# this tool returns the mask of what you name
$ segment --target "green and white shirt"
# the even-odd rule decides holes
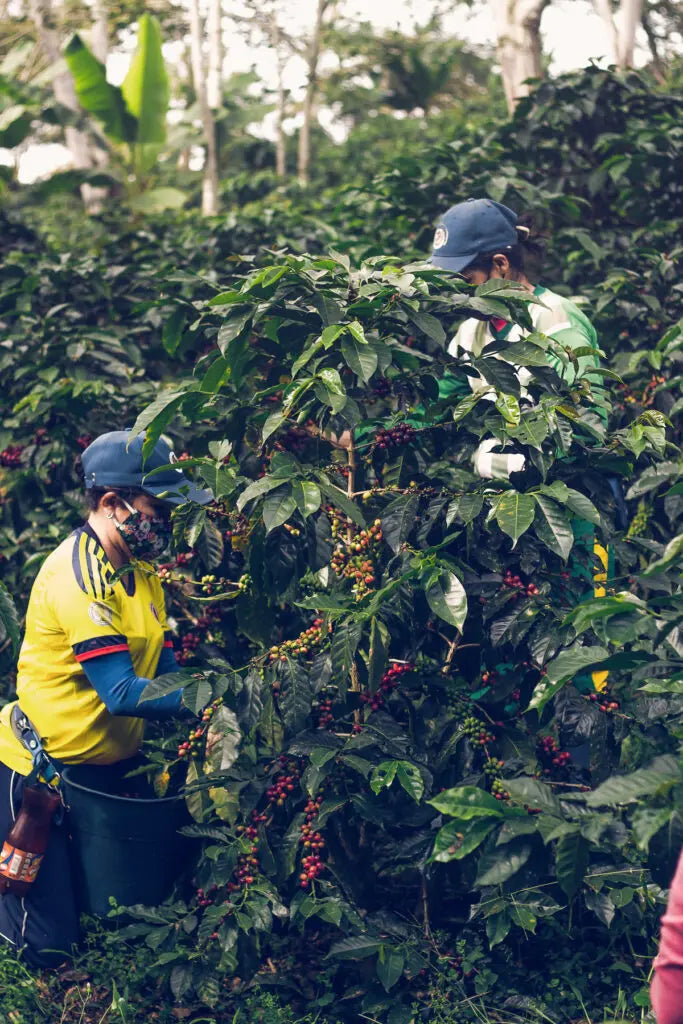
[[[539,285],[533,291],[542,304],[530,304],[529,309],[534,331],[552,338],[562,346],[576,350],[591,347],[596,353],[577,356],[578,374],[572,362],[566,363],[550,351],[547,355],[548,364],[570,385],[579,377],[587,375],[597,398],[605,400],[600,375],[590,375],[590,368],[600,366],[597,337],[594,327],[585,315],[571,300]],[[504,340],[511,343],[525,339],[529,332],[518,325],[502,321],[483,321],[473,318],[463,321],[448,347],[449,354],[454,356],[471,355],[476,358],[489,343]],[[521,468],[521,455],[492,454],[491,450],[498,443],[494,440],[482,442],[474,464],[484,477],[505,477]],[[491,387],[482,377],[468,377],[470,389],[475,393]],[[531,373],[525,367],[515,367],[524,397],[524,388],[531,378]],[[605,418],[602,403],[596,406],[596,411]],[[481,395],[488,400],[495,401],[495,394]],[[505,360],[504,351],[495,357]],[[449,389],[445,378],[444,396]]]

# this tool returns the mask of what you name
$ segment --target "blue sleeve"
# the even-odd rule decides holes
[[[147,719],[166,719],[178,714],[181,710],[182,690],[177,690],[161,697],[138,704],[139,699],[150,680],[136,675],[129,652],[123,651],[102,655],[83,662],[82,666],[91,684],[111,715],[140,717]],[[174,654],[169,647],[162,651],[157,674],[164,674],[178,669]]]
[[[165,645],[162,649],[157,668],[156,675],[157,676],[174,672],[179,671],[180,667],[177,662],[174,650],[171,646],[167,647]]]

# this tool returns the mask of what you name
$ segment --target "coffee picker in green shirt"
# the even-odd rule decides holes
[[[590,384],[596,413],[605,423],[609,409],[600,374],[590,374],[591,367],[600,368],[599,351],[595,328],[573,301],[529,280],[524,258],[532,250],[528,241],[529,229],[518,224],[517,214],[508,207],[487,198],[467,200],[452,207],[441,217],[435,232],[431,264],[460,275],[471,284],[479,286],[490,280],[505,280],[516,283],[539,300],[530,304],[529,311],[534,331],[577,353],[574,360],[562,361],[549,350],[548,361],[568,383],[583,375]],[[486,345],[501,341],[518,342],[530,333],[519,326],[498,318],[472,319],[463,321],[448,348],[448,353],[460,359],[479,356]],[[588,588],[593,583],[595,594],[604,594],[602,587],[610,570],[607,550],[595,542],[592,524],[575,521],[576,554],[570,567],[573,574],[585,576]],[[506,479],[525,468],[524,454],[503,451],[497,438],[484,438],[472,457],[475,471],[484,479]],[[441,381],[440,394],[443,399],[464,386],[448,375]],[[467,376],[472,393],[490,391],[488,382],[477,376]],[[523,367],[515,367],[523,395],[530,373]],[[593,574],[591,550],[601,563],[604,571]],[[593,682],[597,687],[604,686],[606,673],[594,674]],[[482,398],[495,401],[495,394],[482,394]],[[504,349],[497,357],[505,360]]]

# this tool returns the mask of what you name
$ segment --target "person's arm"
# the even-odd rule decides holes
[[[659,952],[654,964],[655,972],[651,987],[651,1000],[657,1024],[683,1024],[683,852],[680,858],[675,876],[672,883],[666,912],[662,919],[662,925]]]
[[[150,680],[136,675],[129,651],[125,650],[104,654],[81,663],[88,679],[110,714],[117,716],[129,716],[150,719],[165,719],[180,714],[182,707],[182,689],[139,704],[139,699]],[[179,670],[172,648],[164,648],[160,657],[157,675]]]

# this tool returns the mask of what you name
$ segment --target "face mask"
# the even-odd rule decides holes
[[[116,528],[135,558],[145,561],[153,561],[161,555],[169,545],[172,534],[172,526],[165,518],[150,516],[132,507],[124,500],[124,504],[131,514],[123,523],[116,522]]]

